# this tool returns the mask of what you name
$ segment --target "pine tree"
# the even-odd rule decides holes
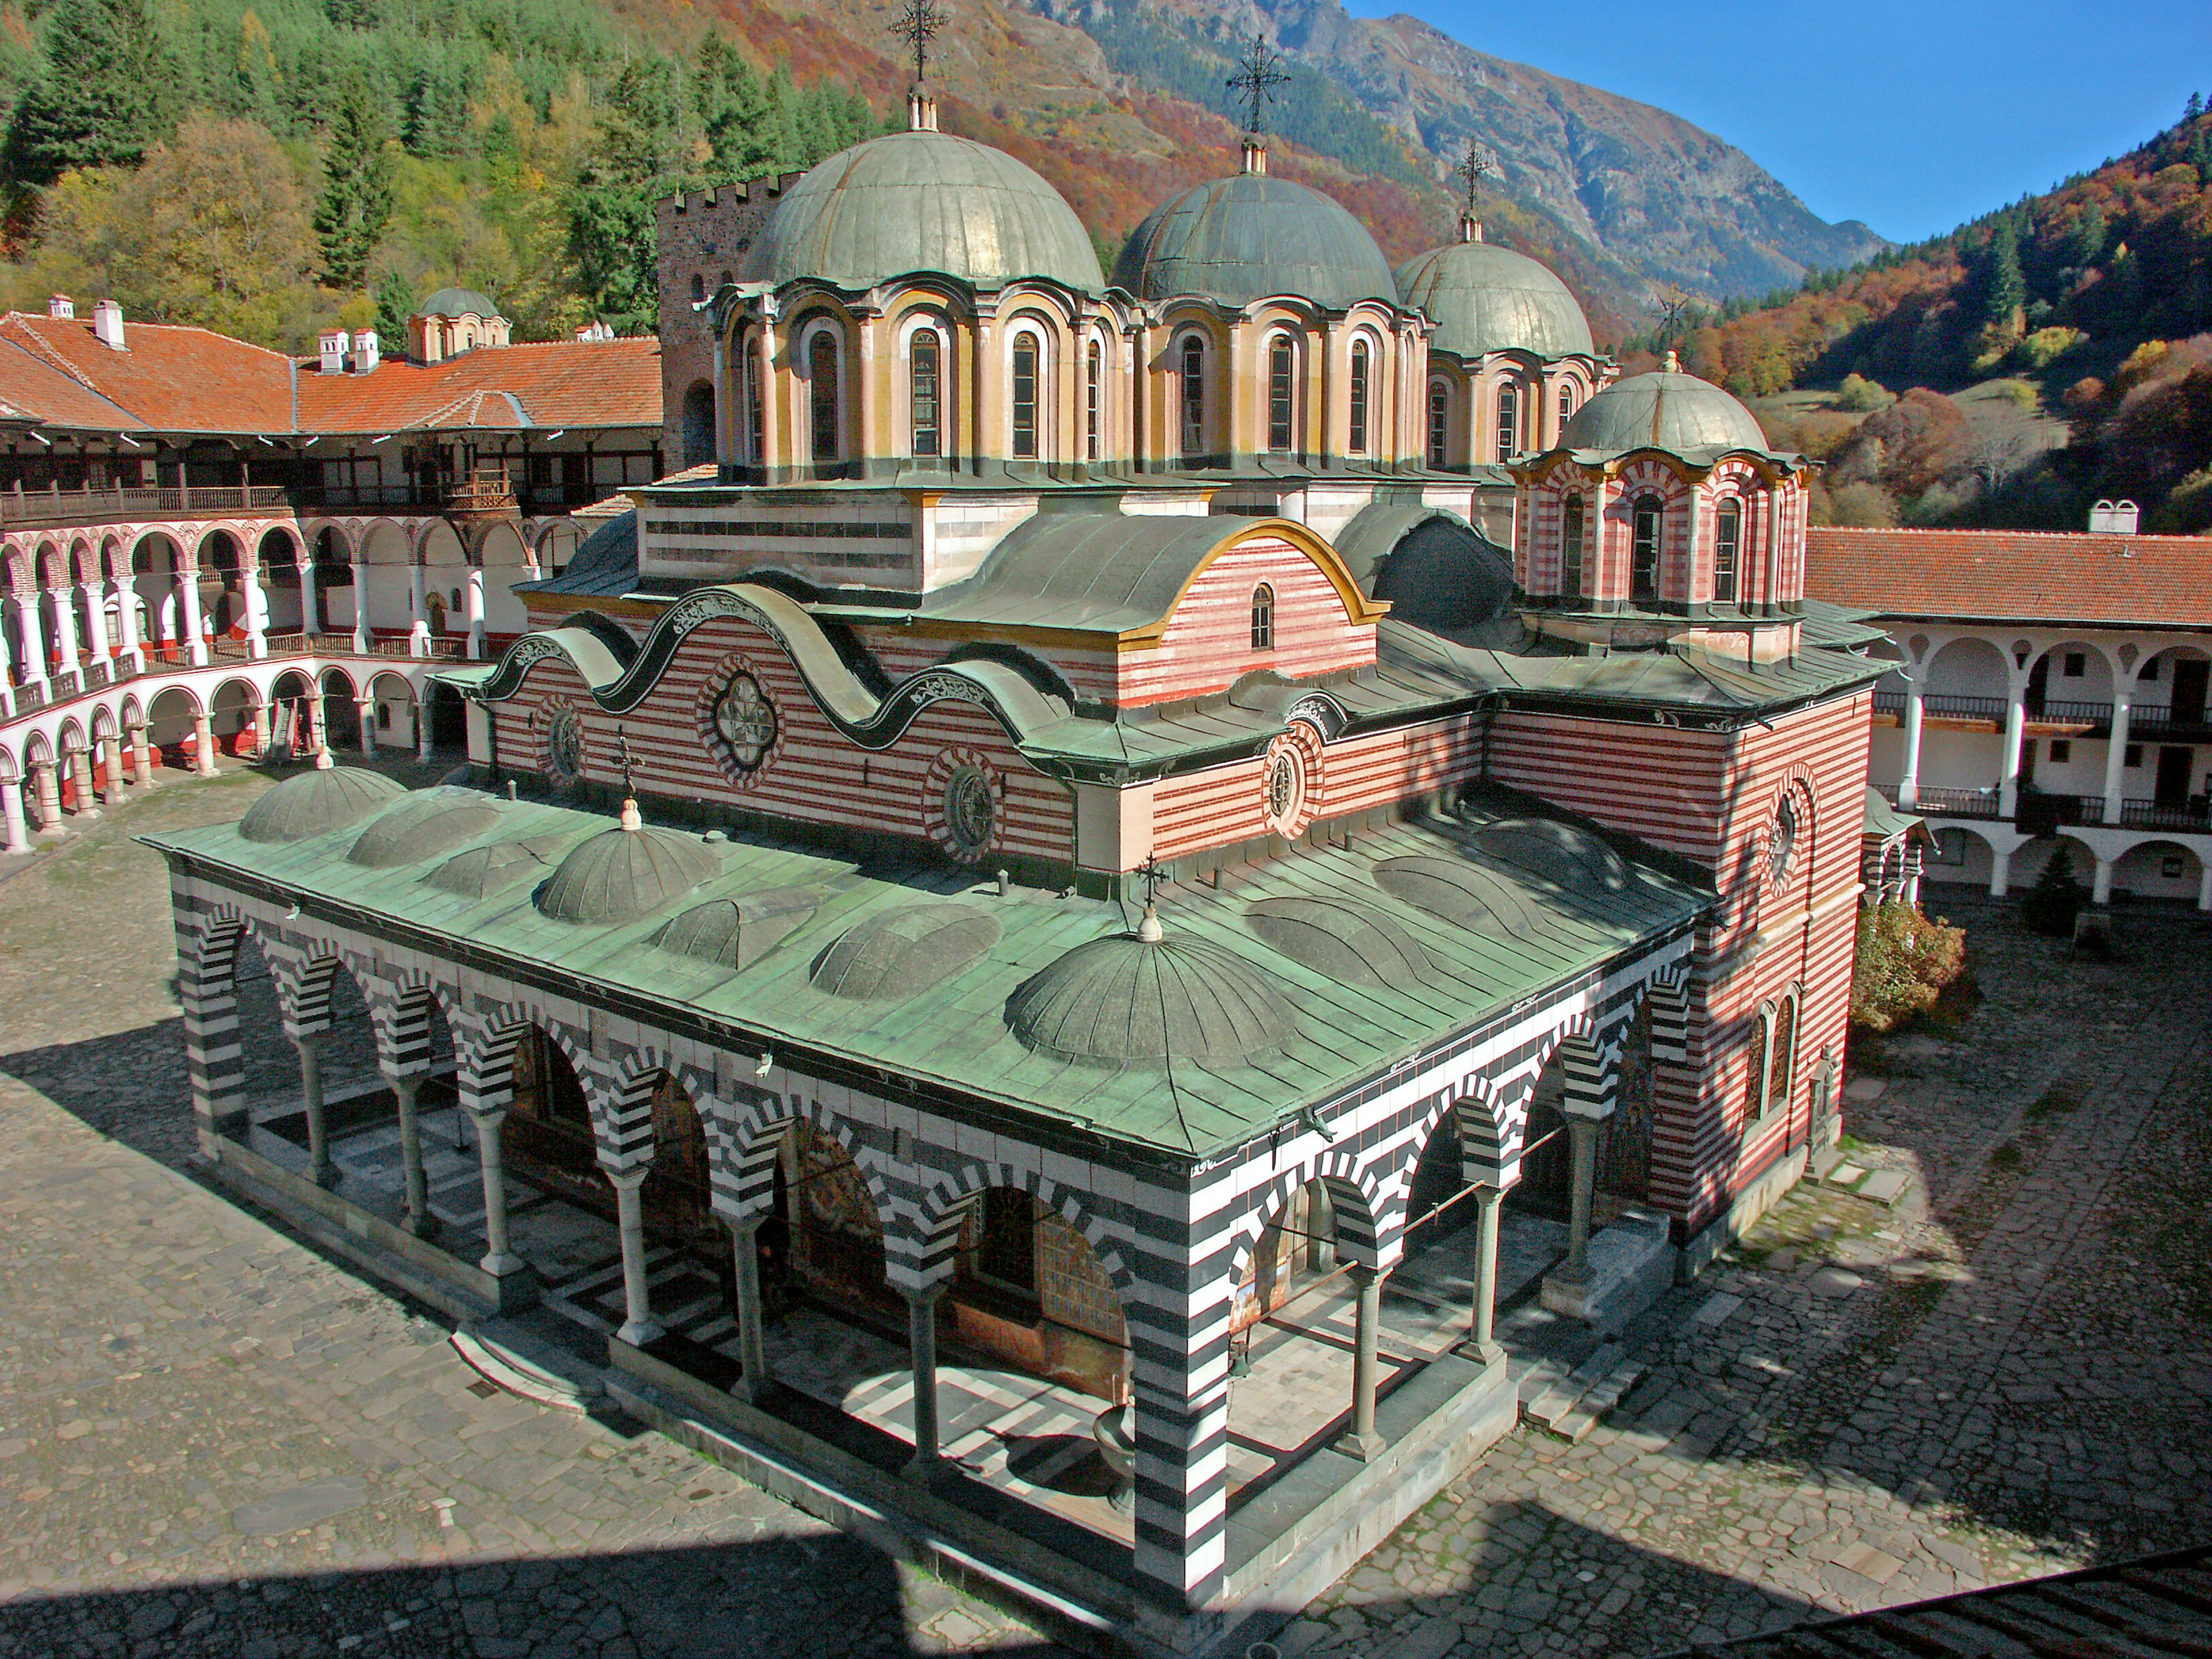
[[[1985,320],[1993,326],[2005,329],[2013,325],[2026,301],[2026,288],[2020,264],[2017,234],[2010,216],[1999,218],[1990,244],[1987,264]]]
[[[325,281],[331,287],[353,290],[363,283],[369,262],[393,210],[393,162],[381,109],[362,76],[355,76],[342,90],[331,125],[324,157],[324,189],[314,212],[313,225],[321,246]]]
[[[2054,937],[2068,937],[2073,933],[2076,917],[2089,898],[2074,872],[2070,850],[2062,843],[2055,851],[2020,904],[2022,921],[2032,931]]]
[[[414,310],[416,296],[407,282],[395,270],[388,270],[377,282],[374,291],[376,311],[374,326],[379,337],[380,356],[404,356],[409,348],[409,323]]]
[[[599,119],[599,155],[585,169],[568,195],[568,246],[593,310],[625,332],[650,331],[658,322],[657,226],[653,204],[692,182],[682,164],[686,142],[674,64],[659,58],[638,58],[627,64],[609,94],[609,106]]]
[[[2091,265],[2103,251],[2107,233],[2106,222],[2100,205],[2093,199],[2085,207],[2076,223],[2073,239],[2072,254],[2076,264],[2084,267]]]
[[[137,165],[151,144],[166,138],[174,129],[173,91],[179,76],[147,0],[61,0],[52,15],[46,39],[48,73],[27,91],[15,110],[6,143],[5,170],[18,183],[44,185],[73,167]]]

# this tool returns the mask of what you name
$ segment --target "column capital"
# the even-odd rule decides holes
[[[619,1192],[635,1192],[640,1188],[652,1171],[650,1164],[616,1169],[602,1162],[599,1166],[604,1176]]]

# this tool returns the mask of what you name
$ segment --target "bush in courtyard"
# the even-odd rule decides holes
[[[1941,920],[1929,921],[1908,904],[1893,902],[1866,908],[1860,914],[1849,1018],[1855,1029],[1887,1033],[1931,1008],[1948,992],[1966,990],[1965,932]]]
[[[1836,405],[1840,410],[1854,412],[1870,412],[1887,408],[1896,401],[1895,397],[1879,383],[1854,372],[1844,376],[1839,386]]]
[[[2075,919],[2089,896],[2074,873],[2070,850],[2062,845],[2057,849],[2021,902],[2022,922],[2032,931],[2051,937],[2072,937]]]

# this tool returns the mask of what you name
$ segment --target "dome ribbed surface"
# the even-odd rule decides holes
[[[625,921],[663,907],[720,872],[720,858],[696,836],[650,828],[635,830],[613,829],[591,837],[562,860],[537,901],[541,912],[554,919],[582,923],[603,923]]]
[[[1444,857],[1421,855],[1391,859],[1376,864],[1372,873],[1377,886],[1395,898],[1470,931],[1496,938],[1530,939],[1538,923],[1526,900],[1496,874],[1474,865]]]
[[[820,902],[821,894],[811,889],[783,889],[748,895],[739,900],[715,899],[682,912],[662,928],[650,941],[659,949],[737,970],[750,966],[781,939],[808,920]]]
[[[1133,232],[1115,262],[1112,283],[1148,301],[1196,294],[1237,305],[1270,295],[1291,294],[1339,309],[1368,298],[1395,303],[1398,292],[1389,265],[1370,232],[1339,203],[1300,184],[1261,173],[1241,173],[1195,186],[1155,210]]]
[[[1246,911],[1246,925],[1272,951],[1336,981],[1395,988],[1429,979],[1432,967],[1424,949],[1393,921],[1371,907],[1349,899],[1285,897],[1257,902]]]
[[[421,878],[428,885],[468,899],[480,899],[526,879],[536,880],[550,866],[564,838],[550,836],[514,842],[502,842],[466,850],[443,862]]]
[[[413,794],[375,819],[363,831],[346,856],[350,863],[373,869],[391,868],[422,861],[457,844],[488,832],[499,823],[500,813],[485,795],[460,788],[439,787]]]
[[[1619,891],[1632,884],[1635,876],[1626,860],[1599,836],[1580,826],[1545,819],[1505,818],[1491,823],[1476,832],[1471,840],[1476,850],[1574,891]]]
[[[503,315],[494,301],[479,292],[459,288],[447,288],[437,291],[424,300],[418,308],[417,314],[447,317],[458,317],[471,313],[485,319]]]
[[[1044,276],[1091,294],[1105,285],[1090,235],[1064,198],[1042,176],[1001,150],[948,134],[915,130],[870,140],[825,159],[783,194],[747,264],[748,276],[776,285],[810,276],[858,289],[910,272],[940,272],[989,288],[1021,277]]]
[[[1707,449],[1766,450],[1766,436],[1750,411],[1729,392],[1698,377],[1678,371],[1660,370],[1622,380],[1597,394],[1571,418],[1560,441],[1565,448],[1612,453],[1652,447],[1677,454]]]
[[[253,804],[239,823],[239,834],[247,842],[279,843],[301,841],[349,827],[407,793],[402,785],[385,775],[358,768],[334,766],[308,771],[278,782]]]
[[[854,1000],[888,1000],[908,996],[963,972],[997,944],[1001,931],[996,919],[968,906],[951,903],[926,903],[877,912],[848,929],[824,953],[811,970],[811,981],[817,990]]]
[[[1547,358],[1595,354],[1585,315],[1564,282],[1535,259],[1494,244],[1468,240],[1424,252],[1399,268],[1395,279],[1401,302],[1422,311],[1438,325],[1431,346],[1469,357],[1496,350],[1521,349]]]
[[[1066,953],[1023,984],[1009,1001],[1006,1016],[1015,1036],[1030,1048],[1070,1060],[1115,1066],[1161,1064],[1176,1060],[1218,1064],[1237,1063],[1284,1045],[1295,1030],[1295,1013],[1267,974],[1230,951],[1203,940],[1170,937],[1154,944],[1128,933],[1091,940]]]

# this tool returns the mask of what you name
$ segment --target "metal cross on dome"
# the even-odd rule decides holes
[[[1280,69],[1281,58],[1269,49],[1263,37],[1255,32],[1237,73],[1225,84],[1247,106],[1246,132],[1255,136],[1262,133],[1265,107],[1274,100],[1276,88],[1289,84],[1291,77]]]
[[[1156,855],[1149,855],[1135,872],[1144,879],[1146,885],[1146,903],[1149,907],[1154,902],[1158,887],[1164,878],[1162,873]]]
[[[1470,137],[1465,157],[1454,171],[1464,185],[1467,213],[1471,217],[1476,215],[1478,193],[1483,179],[1499,173],[1500,166],[1497,155]]]
[[[949,15],[936,0],[907,0],[892,25],[892,33],[908,43],[914,53],[916,82],[924,82],[929,43],[949,24]]]
[[[622,769],[624,799],[634,799],[635,795],[634,784],[632,756],[628,745],[624,728],[617,723],[617,756]]]

